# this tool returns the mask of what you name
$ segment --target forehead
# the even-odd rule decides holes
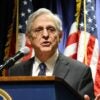
[[[38,16],[32,23],[32,27],[44,26],[49,25],[55,26],[55,21],[53,17],[46,14],[45,14]]]

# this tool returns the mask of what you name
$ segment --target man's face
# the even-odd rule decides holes
[[[43,53],[50,53],[55,52],[56,48],[57,50],[58,44],[59,42],[61,37],[61,33],[58,33],[58,32],[55,25],[54,21],[47,15],[40,15],[42,16],[37,17],[33,23],[32,26],[32,30],[30,34],[31,34],[30,40],[33,47],[35,51],[35,52],[40,53],[40,52]]]

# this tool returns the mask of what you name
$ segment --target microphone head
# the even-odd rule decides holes
[[[30,51],[30,49],[26,46],[24,47],[22,47],[19,51],[25,55],[29,53]]]

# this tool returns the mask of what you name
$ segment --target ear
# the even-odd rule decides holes
[[[59,32],[59,42],[60,42],[62,38],[63,32]]]
[[[26,43],[29,45],[31,45],[31,40],[30,39],[31,37],[30,36],[26,34]]]

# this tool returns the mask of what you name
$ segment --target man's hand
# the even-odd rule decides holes
[[[90,100],[90,97],[88,95],[84,95],[84,100]]]
[[[84,100],[90,100],[90,97],[88,95],[84,95]],[[100,100],[100,94],[98,94],[94,100]]]
[[[100,94],[98,94],[95,99],[96,100],[100,100]]]

